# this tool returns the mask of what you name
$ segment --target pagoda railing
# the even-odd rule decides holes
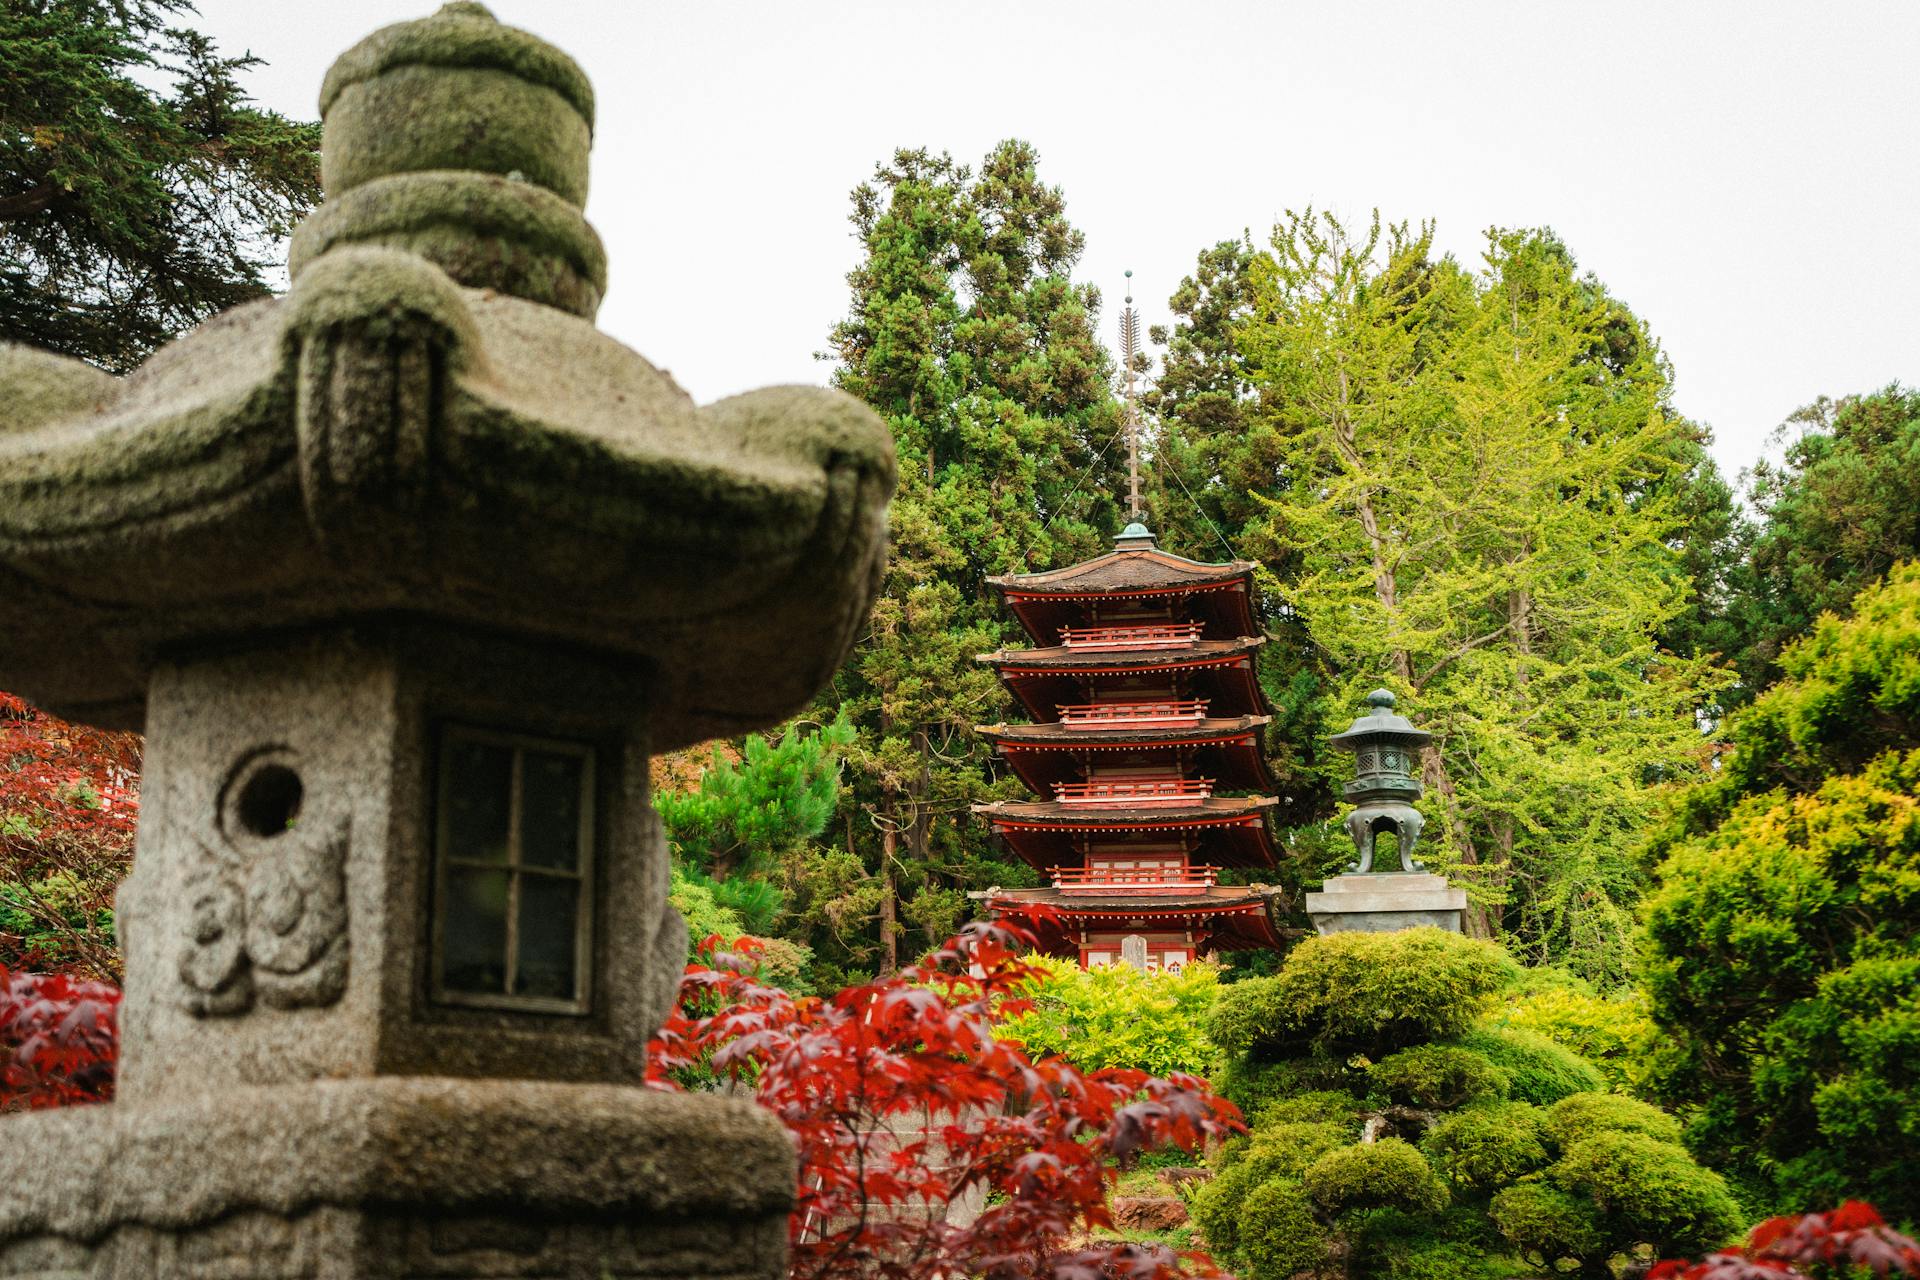
[[[1208,699],[1111,702],[1091,704],[1061,704],[1057,706],[1062,725],[1072,728],[1095,729],[1179,726],[1195,725],[1206,718]]]
[[[1192,865],[1181,862],[1156,866],[1129,868],[1090,867],[1086,868],[1054,867],[1051,872],[1053,887],[1064,893],[1099,893],[1119,889],[1145,893],[1169,893],[1203,891],[1217,884],[1219,868],[1214,866]]]
[[[1198,805],[1212,795],[1213,779],[1190,779],[1174,777],[1098,780],[1079,782],[1061,782],[1052,784],[1056,799],[1063,804],[1095,806],[1122,806],[1146,803],[1157,805]]]
[[[1062,628],[1061,635],[1064,643],[1070,650],[1085,651],[1156,649],[1188,647],[1200,638],[1204,624],[1196,622],[1179,623],[1075,627]]]

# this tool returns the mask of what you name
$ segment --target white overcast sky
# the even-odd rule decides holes
[[[1126,267],[1148,323],[1166,320],[1165,300],[1202,247],[1250,228],[1261,237],[1281,210],[1311,204],[1347,215],[1438,220],[1441,246],[1473,261],[1486,226],[1553,226],[1588,268],[1650,323],[1675,366],[1679,409],[1711,427],[1729,473],[1750,464],[1783,416],[1810,399],[1920,379],[1920,0],[1698,0],[1206,3],[1068,0],[832,3],[761,0],[491,0],[501,20],[535,31],[582,62],[599,95],[590,218],[609,247],[612,280],[599,325],[670,371],[701,402],[772,382],[824,382],[828,367],[812,358],[846,304],[845,274],[856,258],[846,194],[897,146],[924,146],[975,162],[999,138],[1028,138],[1088,242],[1079,274],[1103,288],[1102,333],[1110,343]],[[269,63],[245,82],[264,105],[309,118],[331,59],[371,29],[433,8],[397,0],[200,0],[201,26],[229,53],[249,49]]]

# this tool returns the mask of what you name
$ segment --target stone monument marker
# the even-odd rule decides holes
[[[0,1277],[775,1277],[783,1272],[794,1157],[780,1125],[748,1102],[641,1089],[645,1045],[669,1008],[685,952],[685,926],[667,902],[668,856],[648,795],[649,754],[777,722],[803,705],[843,657],[877,587],[894,461],[885,425],[849,396],[808,387],[762,390],[699,410],[668,376],[594,328],[606,258],[583,216],[594,96],[577,64],[550,46],[465,2],[373,34],[337,61],[323,86],[325,202],[294,235],[291,292],[214,318],[123,379],[28,348],[0,348],[0,683],[67,717],[148,733],[136,866],[118,901],[127,964],[118,1101],[108,1106],[0,1118]]]
[[[1345,874],[1326,881],[1321,892],[1305,894],[1305,908],[1316,929],[1323,934],[1342,931],[1391,931],[1425,925],[1461,931],[1466,891],[1449,886],[1443,877],[1428,873],[1411,855],[1425,820],[1414,806],[1423,789],[1413,770],[1431,736],[1395,712],[1395,696],[1386,688],[1369,693],[1363,713],[1348,729],[1330,739],[1335,747],[1356,754],[1357,776],[1343,787],[1345,796],[1356,806],[1343,821],[1360,855]]]

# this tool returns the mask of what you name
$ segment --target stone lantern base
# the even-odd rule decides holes
[[[1306,911],[1320,934],[1350,931],[1388,932],[1428,925],[1460,933],[1467,898],[1464,889],[1450,887],[1443,877],[1427,873],[1373,872],[1361,874],[1347,874],[1326,880],[1321,892],[1304,894]]]
[[[9,1117],[0,1167],[0,1276],[50,1280],[475,1280],[482,1277],[541,1277],[550,1280],[744,1280],[782,1275],[794,1175],[792,1146],[774,1118],[744,1100],[659,1093],[625,1086],[427,1077],[381,1077],[225,1090],[179,1102],[118,1104]]]

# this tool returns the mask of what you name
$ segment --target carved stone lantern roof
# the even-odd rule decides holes
[[[1431,734],[1418,728],[1395,711],[1396,697],[1389,689],[1377,688],[1367,695],[1363,711],[1346,730],[1331,737],[1330,742],[1338,749],[1351,751],[1364,742],[1393,742],[1413,748],[1424,747],[1431,739]]]
[[[0,667],[10,687],[73,719],[138,728],[154,663],[183,644],[374,617],[418,617],[570,646],[654,672],[652,728],[659,750],[775,722],[801,706],[844,656],[877,582],[894,461],[888,429],[856,400],[822,388],[774,387],[699,408],[663,371],[593,327],[607,272],[600,242],[583,218],[593,102],[585,76],[567,55],[466,2],[373,34],[338,61],[324,87],[326,201],[294,235],[290,292],[227,312],[168,347],[126,379],[28,348],[0,346],[0,588],[12,606],[0,637]]]

